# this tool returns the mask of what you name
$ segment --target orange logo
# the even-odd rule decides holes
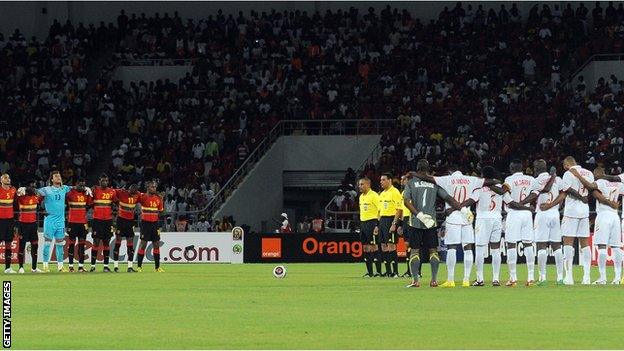
[[[261,245],[262,254],[262,258],[282,258],[281,245],[281,238],[262,238]]]
[[[309,255],[322,254],[327,254],[331,255],[338,254],[349,254],[353,257],[358,258],[362,256],[362,247],[361,243],[356,241],[352,242],[346,241],[339,242],[333,241],[319,241],[313,237],[308,237],[303,241],[302,248],[305,253]]]

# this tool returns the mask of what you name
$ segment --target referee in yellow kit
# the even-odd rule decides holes
[[[384,276],[398,278],[398,258],[396,248],[396,243],[398,239],[396,230],[402,217],[403,199],[401,193],[397,188],[393,186],[392,177],[389,173],[383,173],[380,178],[380,183],[383,190],[379,195],[380,201],[380,217],[379,226],[381,249],[381,257],[385,265],[386,272]]]
[[[363,277],[373,277],[373,262],[378,250],[376,237],[379,232],[379,195],[371,189],[371,180],[365,177],[358,180],[358,185],[360,193],[359,200],[361,242],[363,246],[364,261],[366,265],[367,272]],[[379,261],[376,276],[380,276],[381,266]]]

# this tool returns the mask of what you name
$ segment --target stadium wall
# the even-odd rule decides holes
[[[357,136],[285,136],[281,138],[284,145],[284,149],[289,151],[284,156],[284,171],[326,171],[341,170],[346,171],[348,167],[359,168],[366,159],[380,140],[380,135],[361,135]]]
[[[250,10],[269,12],[272,8],[279,11],[288,10],[299,10],[308,12],[344,9],[351,7],[358,8],[363,14],[370,7],[374,7],[379,11],[388,4],[399,9],[406,9],[423,20],[437,19],[441,10],[446,6],[452,9],[455,5],[456,1],[436,1],[416,2],[398,1],[389,3],[385,2],[309,1],[289,1],[277,2],[273,1],[255,2],[244,1],[238,2],[209,1],[205,2],[178,1],[170,2],[139,1],[135,2],[129,1],[108,2],[100,1],[60,1],[56,2],[48,1],[20,2],[0,2],[0,31],[6,35],[13,32],[16,27],[28,36],[35,35],[42,39],[47,35],[48,30],[54,19],[58,19],[63,24],[68,18],[75,25],[82,21],[85,25],[92,23],[99,24],[100,21],[116,23],[116,19],[121,9],[125,9],[127,15],[145,13],[148,17],[159,11],[161,15],[167,11],[171,16],[177,10],[182,18],[206,18],[210,15],[215,15],[220,8],[226,14],[236,14],[241,10],[246,16]],[[526,2],[518,1],[517,5],[525,19],[533,4],[558,4],[563,7],[566,3],[553,1],[543,2],[530,1]],[[475,7],[480,4],[486,9],[492,7],[499,10],[501,4],[511,7],[509,2],[471,2],[461,2],[466,6],[471,3]],[[593,1],[583,1],[588,8],[593,9]]]
[[[612,74],[621,80],[624,75],[624,62],[620,60],[606,61],[601,61],[598,59],[591,62],[575,75],[571,81],[572,86],[576,86],[578,76],[583,76],[588,90],[593,92],[598,82],[601,77],[605,79],[605,82],[608,82]]]
[[[120,66],[115,69],[113,76],[113,80],[121,80],[125,89],[129,88],[131,82],[137,82],[144,81],[148,84],[153,81],[169,79],[172,83],[177,84],[179,80],[185,77],[187,73],[191,73],[193,68],[192,66]]]

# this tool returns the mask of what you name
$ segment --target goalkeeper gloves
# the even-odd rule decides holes
[[[88,196],[93,196],[93,195],[92,191],[90,187],[85,187],[85,194]]]
[[[434,227],[436,222],[434,218],[431,216],[422,212],[419,212],[416,216],[425,226],[428,229]]]
[[[461,211],[460,211],[464,217],[469,224],[472,224],[474,220],[474,215],[470,209],[466,207],[462,208]]]
[[[24,196],[26,192],[26,188],[24,187],[19,187],[17,190],[17,196]]]

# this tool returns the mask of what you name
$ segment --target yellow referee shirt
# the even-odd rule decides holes
[[[395,216],[397,209],[401,209],[403,204],[403,198],[401,194],[398,189],[392,186],[387,189],[382,191],[379,195],[380,203],[380,216]]]
[[[366,221],[374,219],[378,219],[380,207],[379,196],[374,190],[370,190],[365,194],[360,194],[359,201],[360,217],[360,221]]]

